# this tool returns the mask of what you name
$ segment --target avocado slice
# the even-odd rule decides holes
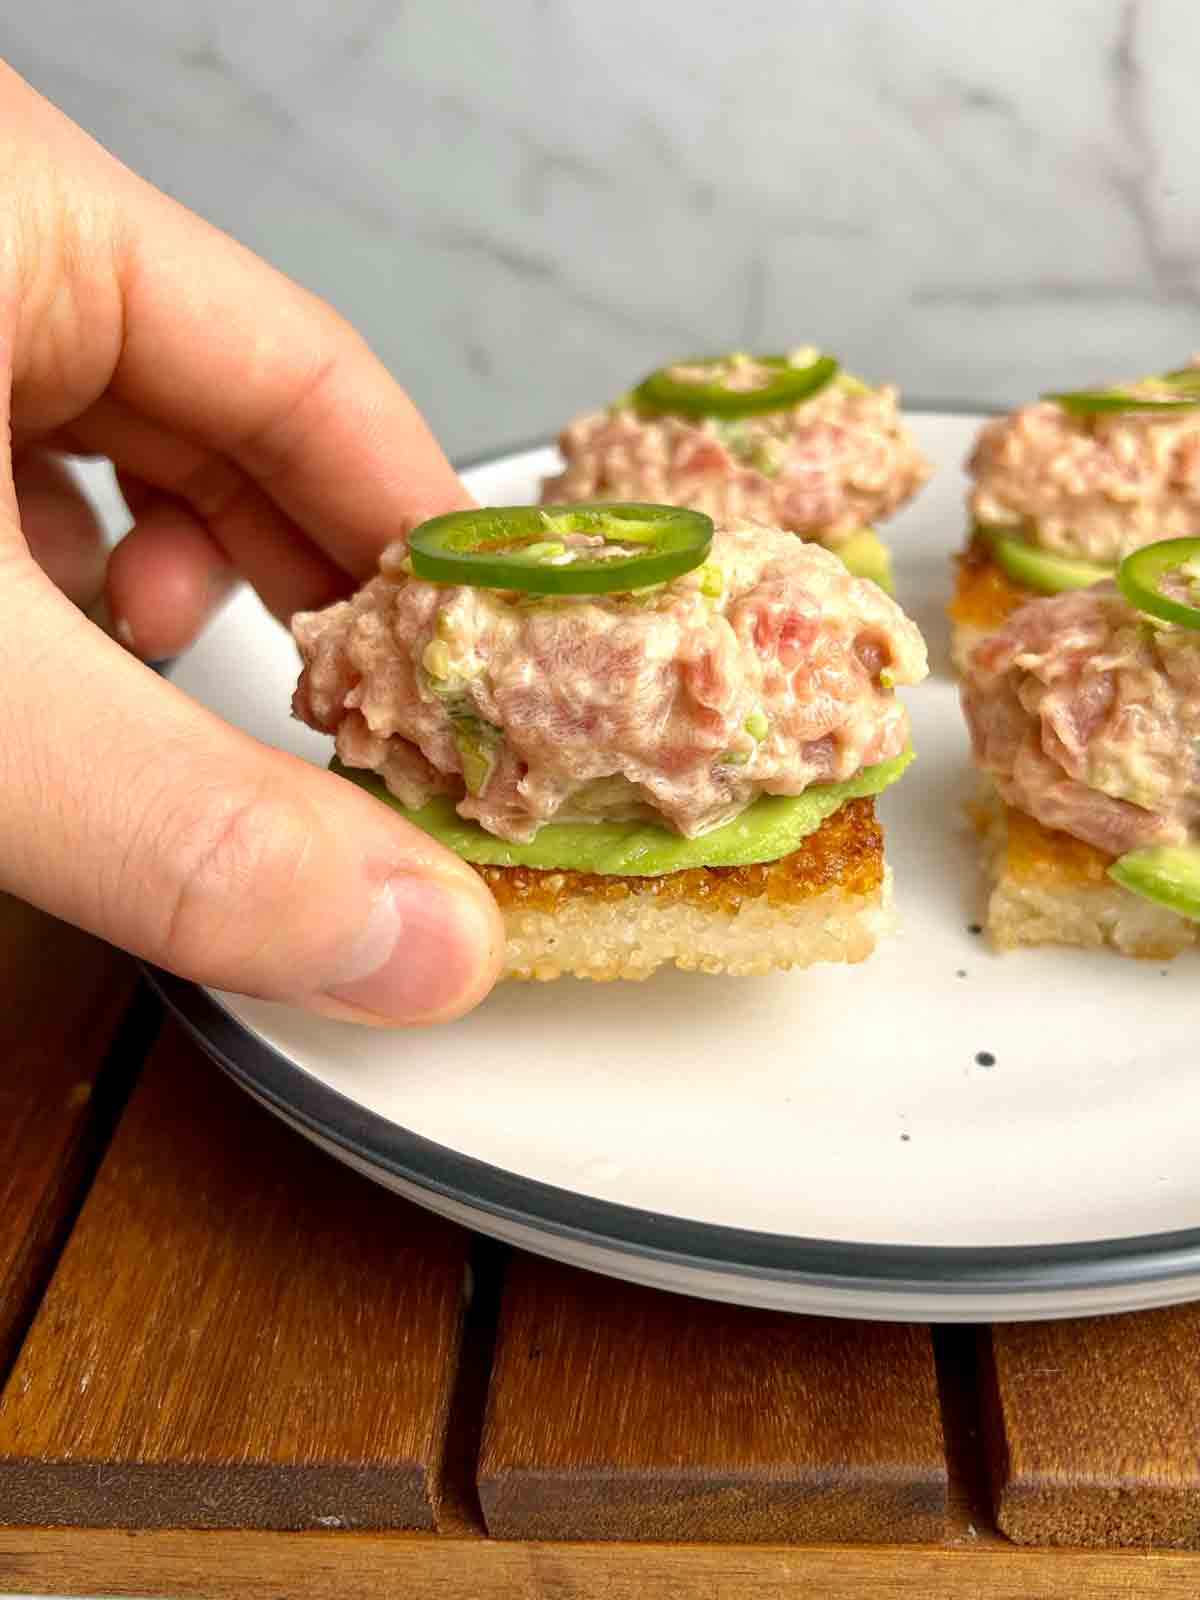
[[[1200,846],[1157,846],[1126,853],[1115,861],[1108,869],[1109,876],[1123,887],[1192,920],[1200,920]]]
[[[487,832],[475,822],[458,816],[452,799],[442,794],[416,810],[403,807],[373,773],[346,768],[334,758],[330,768],[392,806],[405,818],[464,859],[477,865],[514,866],[626,876],[654,876],[695,867],[745,865],[778,859],[790,853],[849,799],[877,794],[900,776],[914,756],[910,747],[896,757],[863,769],[850,780],[811,786],[798,796],[762,796],[735,819],[696,839],[687,839],[662,826],[646,822],[546,823],[528,843],[513,843]]]
[[[866,527],[856,532],[843,542],[831,547],[846,567],[854,576],[872,580],[887,593],[893,593],[893,584],[889,551],[873,528]]]
[[[1020,539],[982,525],[977,525],[975,531],[986,540],[997,563],[1008,576],[1021,585],[1045,594],[1055,594],[1069,590],[1084,588],[1114,576],[1116,567],[1065,557],[1043,550]]]

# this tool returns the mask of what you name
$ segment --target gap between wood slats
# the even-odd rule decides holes
[[[465,1317],[457,1376],[451,1400],[441,1472],[441,1496],[438,1524],[441,1533],[481,1538],[487,1535],[476,1482],[482,1430],[492,1366],[501,1293],[510,1253],[507,1247],[480,1235],[473,1242],[470,1264],[472,1291]]]
[[[937,1378],[948,1479],[947,1543],[953,1546],[1009,1546],[1009,1541],[997,1529],[989,1487],[979,1386],[978,1357],[979,1327],[967,1325],[935,1325],[930,1328]]]
[[[162,1025],[163,1006],[143,980],[138,983],[97,1074],[88,1105],[88,1121],[73,1153],[65,1183],[71,1194],[45,1241],[39,1245],[39,1262],[30,1279],[25,1302],[10,1322],[9,1336],[0,1346],[0,1393],[6,1383],[69,1238],[96,1173],[150,1049]]]

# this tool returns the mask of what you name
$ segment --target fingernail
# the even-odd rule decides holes
[[[484,908],[470,893],[454,890],[435,879],[406,875],[391,879],[375,898],[366,924],[324,994],[333,1001],[397,1022],[418,1021],[452,1010],[479,982],[480,969],[488,958],[491,927]]]

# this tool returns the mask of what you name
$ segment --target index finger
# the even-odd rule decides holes
[[[358,334],[336,312],[221,232],[139,181],[132,212],[124,286],[126,336],[111,388],[127,405],[233,459],[338,564],[360,577],[370,569],[383,545],[431,516],[472,502],[415,406]]]
[[[471,504],[466,492],[415,406],[358,334],[334,310],[226,235],[133,174],[8,71],[0,68],[7,93],[20,96],[23,128],[34,134],[58,180],[68,213],[90,219],[101,209],[113,218],[112,257],[120,291],[121,325],[107,391],[162,434],[187,440],[232,461],[267,493],[286,515],[346,570],[360,576],[370,570],[382,546],[432,514]],[[91,247],[89,265],[108,256]],[[97,341],[112,332],[91,327]]]

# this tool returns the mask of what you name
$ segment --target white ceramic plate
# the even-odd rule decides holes
[[[881,803],[903,927],[867,964],[736,980],[664,971],[645,984],[503,985],[473,1016],[442,1030],[382,1033],[316,1020],[287,1009],[163,980],[166,993],[213,1055],[256,1096],[338,1156],[424,1205],[527,1248],[613,1274],[702,1295],[802,1311],[919,1320],[1013,1319],[1126,1309],[1200,1296],[1200,1079],[1196,1071],[1194,965],[1186,958],[1167,968],[1103,954],[1051,951],[995,956],[972,928],[981,911],[975,846],[961,813],[971,783],[955,689],[947,673],[943,608],[963,527],[961,461],[978,418],[925,414],[912,420],[939,473],[915,506],[889,526],[900,598],[931,640],[933,679],[909,695],[919,761]],[[297,660],[288,636],[244,593],[173,673],[181,687],[251,733],[323,764],[329,743],[288,718]],[[538,449],[473,469],[467,479],[479,498],[501,503],[532,499],[555,453]]]

